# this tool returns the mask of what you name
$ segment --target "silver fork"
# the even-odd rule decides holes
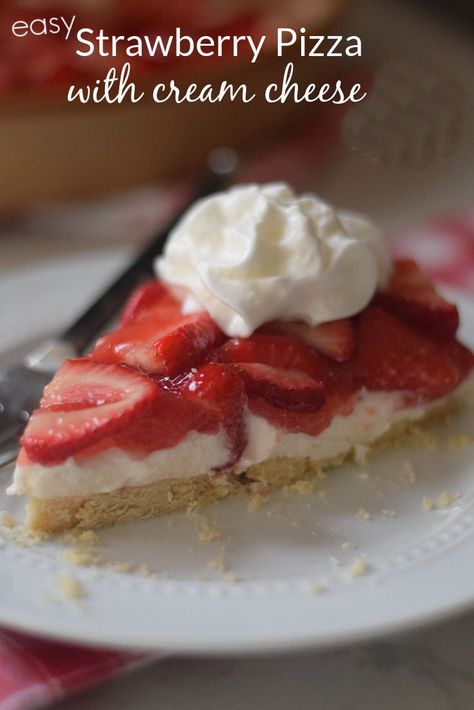
[[[145,278],[151,276],[153,261],[163,250],[168,234],[186,210],[182,210],[176,217],[149,242],[128,267],[80,317],[59,337],[45,342],[27,356],[23,362],[0,371],[0,469],[15,460],[19,447],[19,438],[32,412],[38,405],[44,388],[65,358],[77,356],[85,352],[93,339],[118,312],[132,289]],[[210,153],[207,160],[208,170],[192,197],[192,201],[206,196],[222,188],[237,166],[237,154],[229,148],[218,148]]]

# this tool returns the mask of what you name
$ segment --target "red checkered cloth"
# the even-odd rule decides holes
[[[50,641],[0,629],[0,710],[29,710],[47,705],[68,695],[84,689],[151,661],[155,658],[149,655],[111,651],[78,646]]]
[[[444,283],[467,294],[474,294],[474,208],[432,219],[420,225],[405,229],[393,235],[391,240],[392,250],[395,255],[412,256],[438,283]]]
[[[0,710],[28,710],[43,705],[127,671],[139,664],[150,662],[155,656],[94,649],[35,639],[22,634],[0,631]],[[428,221],[420,226],[401,231],[393,236],[391,243],[395,255],[413,256],[438,280],[465,292],[474,294],[474,209]]]

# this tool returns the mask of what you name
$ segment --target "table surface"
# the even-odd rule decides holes
[[[404,710],[471,710],[474,706],[474,613],[426,630],[392,639],[326,652],[271,657],[220,659],[186,659],[166,658],[56,705],[59,710],[118,710],[128,707],[205,710],[242,707],[277,710],[283,708],[338,710]],[[0,267],[5,269],[33,263],[52,254],[59,255],[128,241],[132,232],[137,242],[148,234],[169,207],[159,186],[151,186],[101,204],[65,206],[0,223]],[[343,153],[331,169],[315,180],[314,189],[336,203],[367,211],[389,227],[432,213],[472,202],[472,168],[474,153],[474,136],[471,127],[455,155],[423,176],[408,175],[401,181],[399,172],[362,163],[360,157]],[[345,31],[368,37],[372,53],[386,58],[405,56],[423,60],[455,77],[472,75],[474,51],[467,38],[441,22],[421,14],[411,3],[400,0],[361,0],[354,6]],[[468,92],[466,106],[466,125],[473,126],[474,108]],[[366,172],[364,181],[356,178],[362,168]],[[397,25],[397,34],[384,30]]]
[[[324,653],[310,653],[287,656],[217,660],[166,659],[57,705],[56,710],[120,710],[138,706],[142,710],[161,708],[168,710],[236,710],[244,708],[264,710],[378,710],[382,707],[386,710],[471,710],[474,705],[473,646],[474,614],[425,631],[394,640],[387,640]]]

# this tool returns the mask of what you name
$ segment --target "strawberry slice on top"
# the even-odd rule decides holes
[[[299,340],[309,347],[337,362],[343,362],[348,360],[354,352],[355,345],[354,328],[350,319],[346,318],[312,326],[300,321],[296,322],[273,321],[261,327],[260,332],[272,334],[279,334]]]
[[[231,367],[217,363],[208,363],[195,370],[183,385],[183,391],[186,398],[201,409],[207,411],[207,416],[220,424],[225,432],[230,455],[226,467],[234,464],[240,457],[246,443],[246,435],[244,413],[247,402],[247,397],[244,384],[236,371]]]
[[[305,411],[279,407],[269,400],[261,396],[253,395],[249,397],[248,405],[251,412],[265,418],[276,427],[284,431],[295,433],[303,433],[313,436],[317,436],[329,426],[336,415],[349,415],[352,411],[355,402],[357,398],[357,386],[351,377],[344,376],[330,383],[325,394],[325,401],[317,411]]]
[[[288,371],[258,363],[238,363],[237,365],[241,376],[245,384],[249,396],[258,395],[263,397],[279,407],[297,411],[316,411],[321,407],[324,401],[324,387],[303,373],[296,371]]]
[[[270,335],[258,333],[248,338],[235,338],[228,341],[216,352],[215,357],[220,362],[233,363],[240,373],[245,383],[249,396],[256,395],[263,397],[277,406],[297,411],[315,411],[321,407],[324,402],[324,396],[328,374],[325,364],[315,353],[298,341],[279,335]]]
[[[166,313],[166,320],[171,320],[181,315],[180,304],[163,284],[156,280],[149,280],[140,285],[132,292],[123,309],[120,320],[120,325],[123,326],[140,319],[152,311],[159,308],[162,313]]]
[[[96,362],[108,363],[115,362],[124,363],[150,373],[162,375],[174,375],[202,362],[208,350],[222,342],[223,334],[207,313],[199,313],[181,316],[181,312],[159,306],[148,313],[99,339],[90,356]]]
[[[113,437],[113,441],[106,443],[133,452],[135,456],[145,455],[157,450],[174,447],[191,431],[210,434],[215,434],[221,429],[225,434],[228,457],[224,467],[232,465],[240,456],[246,441],[245,430],[244,411],[247,400],[244,384],[236,371],[225,365],[210,362],[174,380],[157,380],[160,392],[151,409]]]
[[[399,259],[393,261],[393,271],[388,285],[375,296],[375,304],[383,306],[403,319],[424,330],[443,337],[454,337],[459,325],[459,314],[456,305],[447,301],[437,292],[428,276],[423,272],[415,261],[411,259]]]
[[[158,392],[156,383],[150,378],[121,365],[111,364],[98,364],[85,357],[66,361],[46,388],[39,408],[33,413],[22,437],[22,444],[31,460],[44,464],[51,464],[61,461],[94,444],[102,438],[113,435],[131,423],[141,414],[151,408]]]
[[[357,337],[357,354],[353,367],[362,385],[371,390],[401,390],[415,394],[427,399],[432,399],[443,396],[455,388],[464,378],[466,370],[465,356],[463,346],[453,349],[449,342],[446,347],[424,335],[417,332],[397,316],[382,308],[373,306],[362,312],[358,320]]]

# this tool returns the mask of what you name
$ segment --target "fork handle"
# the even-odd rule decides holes
[[[75,355],[82,354],[91,342],[112,318],[116,316],[131,291],[144,279],[153,275],[153,260],[162,252],[169,234],[189,207],[189,202],[145,247],[138,255],[132,263],[82,315],[66,329],[59,339],[59,343],[72,349]],[[209,170],[193,196],[192,201],[202,198],[223,188],[230,171],[221,173]]]
[[[9,447],[4,449],[0,450],[0,469],[4,468],[13,463],[16,459],[20,448],[16,440],[13,444],[12,442]]]
[[[77,357],[78,352],[72,344],[62,339],[48,339],[42,343],[26,356],[24,361],[26,366],[37,371],[47,373],[53,374],[66,359]]]

